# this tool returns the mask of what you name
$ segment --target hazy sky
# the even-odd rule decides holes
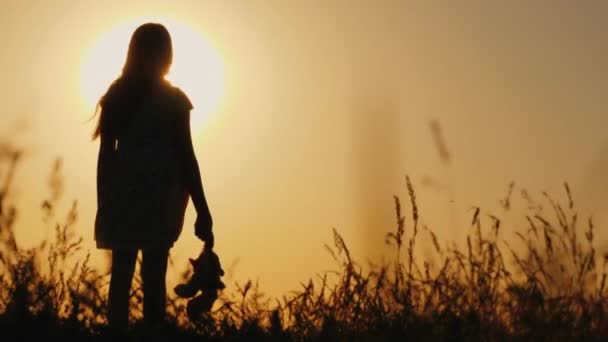
[[[30,155],[20,170],[18,199],[28,211],[21,216],[19,237],[29,242],[45,235],[36,208],[47,193],[46,178],[54,157],[64,157],[67,198],[80,200],[79,230],[93,249],[92,229],[95,206],[95,170],[97,143],[91,141],[93,104],[83,96],[83,66],[106,33],[139,18],[154,17],[189,28],[214,50],[223,65],[221,99],[202,126],[196,128],[195,142],[207,194],[214,217],[218,252],[227,265],[238,259],[235,271],[238,279],[260,279],[262,287],[275,294],[296,287],[299,281],[334,266],[322,244],[332,242],[331,228],[336,226],[359,256],[372,254],[382,245],[386,231],[393,228],[392,194],[406,195],[404,175],[409,173],[417,190],[424,222],[446,239],[459,239],[467,230],[459,227],[473,204],[496,210],[511,180],[535,194],[546,189],[561,197],[561,182],[570,181],[575,196],[601,220],[602,213],[608,211],[608,126],[606,94],[608,75],[608,2],[604,1],[202,1],[3,1],[0,24],[3,34],[0,93],[3,112],[0,136],[25,146]],[[193,216],[190,208],[184,232],[172,256],[181,268],[200,246],[192,237]],[[430,119],[439,122],[452,158],[450,166],[442,165],[429,128]],[[177,45],[180,37],[174,36],[176,57],[192,55],[193,44]],[[123,50],[103,52],[111,56],[124,56],[129,32],[116,43]],[[426,177],[452,191],[453,203],[447,193],[423,184]]]

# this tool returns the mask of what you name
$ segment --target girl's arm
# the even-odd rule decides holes
[[[212,225],[212,221],[211,216],[205,196],[203,188],[199,166],[195,155],[192,141],[190,123],[190,112],[188,109],[184,115],[180,117],[178,131],[178,149],[180,153],[186,181],[187,187],[198,215],[195,230],[196,235],[201,239],[206,240],[211,231]]]
[[[98,206],[104,206],[108,204],[108,183],[111,177],[110,173],[113,168],[116,152],[116,139],[112,136],[102,134],[100,138],[100,144],[97,167],[97,194]]]

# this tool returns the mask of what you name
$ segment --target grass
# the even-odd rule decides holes
[[[183,301],[170,297],[168,312],[169,325],[164,329],[150,333],[141,327],[141,281],[136,277],[132,294],[132,339],[171,339],[175,341],[206,340],[355,340],[368,341],[409,339],[414,340],[608,340],[608,300],[606,296],[606,265],[608,257],[599,255],[594,246],[595,227],[590,219],[579,219],[568,185],[564,189],[565,201],[559,201],[544,193],[542,203],[534,202],[526,191],[522,190],[522,199],[528,203],[527,226],[503,238],[506,224],[498,216],[487,214],[480,208],[473,210],[465,248],[443,247],[432,230],[421,224],[414,186],[406,177],[407,202],[395,196],[395,229],[386,233],[386,242],[393,248],[394,260],[366,269],[353,259],[347,244],[335,229],[333,243],[326,247],[338,266],[338,272],[320,274],[301,284],[300,289],[276,299],[266,298],[256,283],[230,284],[211,314],[194,323],[187,320]],[[57,210],[63,188],[60,160],[51,169],[48,198],[42,202],[43,223],[54,230],[54,237],[33,248],[25,249],[19,246],[13,233],[18,210],[11,202],[11,184],[22,154],[4,144],[0,149],[0,330],[24,340],[72,337],[103,340],[106,336],[106,298],[109,275],[100,273],[89,265],[89,256],[82,248],[82,240],[73,232],[78,212],[77,201],[63,218]],[[416,245],[428,240],[434,251],[434,262],[420,258],[415,253]],[[514,187],[512,183],[506,198],[500,202],[506,211],[510,210]]]

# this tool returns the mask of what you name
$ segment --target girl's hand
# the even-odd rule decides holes
[[[214,237],[213,232],[210,232],[206,239],[204,240],[205,242],[205,246],[204,246],[206,250],[212,250],[214,246]]]
[[[206,214],[202,215],[198,213],[195,225],[195,235],[201,240],[205,243],[211,245],[208,247],[213,247],[214,237],[212,232],[212,228],[213,222],[210,214]]]

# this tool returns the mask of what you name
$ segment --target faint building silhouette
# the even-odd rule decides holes
[[[374,259],[382,255],[383,250],[386,250],[385,237],[388,232],[395,229],[395,219],[393,194],[401,195],[405,186],[405,172],[400,137],[407,133],[401,130],[399,113],[392,102],[383,97],[366,96],[364,101],[356,101],[355,112],[351,121],[352,131],[355,187],[357,191],[355,219],[362,232],[360,241],[362,248],[367,257]]]
[[[573,189],[573,196],[578,208],[591,215],[598,226],[601,227],[608,222],[608,144],[600,149],[595,157],[583,171],[583,177]],[[598,232],[598,240],[601,241],[608,238],[608,234],[603,233],[601,228]]]

